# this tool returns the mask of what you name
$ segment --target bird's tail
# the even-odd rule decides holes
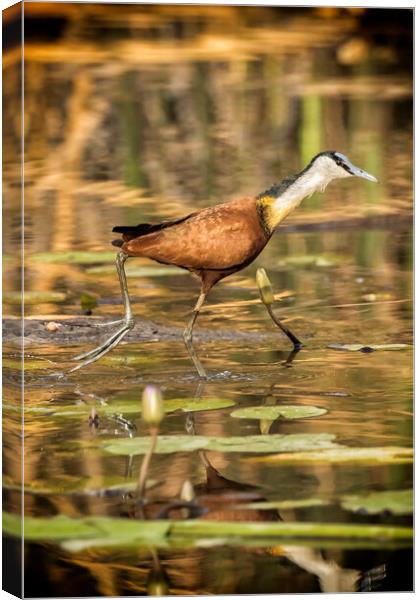
[[[121,247],[124,243],[139,237],[160,231],[167,228],[181,223],[188,219],[191,215],[188,215],[179,219],[171,220],[155,224],[145,223],[141,223],[135,226],[115,226],[112,231],[118,233],[122,233],[122,239],[118,239],[111,242],[115,247]]]
[[[121,233],[127,235],[140,235],[138,234],[144,231],[142,230],[146,230],[152,227],[151,225],[147,224],[138,224],[140,225],[132,226],[117,226],[113,227],[112,231],[114,232]]]
[[[142,224],[135,226],[118,226],[114,227],[112,231],[118,233],[122,233],[122,239],[117,239],[112,241],[111,244],[117,247],[122,247],[123,244],[141,235],[143,235],[153,228],[153,226],[146,224]]]

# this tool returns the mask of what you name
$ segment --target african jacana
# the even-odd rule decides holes
[[[288,177],[257,196],[238,199],[199,210],[179,219],[166,221],[156,224],[141,224],[134,226],[117,226],[112,230],[122,234],[122,239],[114,240],[112,244],[122,249],[116,256],[116,265],[120,283],[125,312],[123,320],[111,322],[124,324],[101,345],[90,351],[77,356],[74,360],[85,360],[70,371],[74,371],[97,360],[117,345],[134,326],[134,320],[130,304],[124,265],[128,257],[147,257],[160,263],[177,266],[188,270],[201,281],[201,291],[190,320],[184,332],[184,342],[200,377],[205,378],[206,373],[193,347],[192,334],[194,324],[209,291],[218,281],[246,267],[257,257],[267,244],[276,228],[305,198],[317,191],[323,192],[331,180],[356,176],[372,181],[378,181],[375,177],[354,166],[347,157],[337,151],[326,151],[317,154],[300,173]],[[298,338],[288,336],[296,346]]]

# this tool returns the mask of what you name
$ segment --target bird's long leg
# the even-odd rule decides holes
[[[82,360],[82,362],[68,372],[73,372],[99,359],[117,345],[134,326],[134,320],[130,302],[124,264],[129,256],[123,252],[119,252],[116,257],[116,267],[119,278],[124,307],[124,313],[123,326],[113,334],[101,345],[87,352],[74,357],[73,360]]]
[[[297,350],[301,349],[303,347],[303,343],[280,321],[275,315],[272,310],[271,305],[266,304],[267,311],[275,324],[284,332],[294,345],[294,349]]]
[[[194,325],[199,313],[200,309],[204,302],[206,297],[206,293],[201,292],[198,299],[193,311],[191,318],[183,334],[184,341],[189,354],[200,377],[205,378],[207,377],[206,371],[204,369],[197,355],[193,346],[192,339],[192,334]]]
[[[118,320],[111,321],[104,323],[98,323],[97,322],[96,327],[105,327],[122,323],[124,322],[124,319],[116,319]]]
[[[85,358],[95,356],[99,354],[103,355],[103,349],[108,351],[117,344],[113,343],[121,336],[123,338],[126,332],[133,328],[134,322],[128,291],[126,276],[124,268],[124,264],[128,256],[123,252],[119,252],[116,257],[116,265],[119,278],[124,307],[124,318],[107,324],[118,323],[123,323],[123,326],[108,338],[102,345],[87,352],[74,357],[73,360],[81,360]]]

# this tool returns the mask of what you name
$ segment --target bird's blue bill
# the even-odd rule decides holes
[[[345,165],[346,170],[353,175],[360,177],[373,182],[378,182],[377,178],[352,164],[349,159],[345,156],[337,152],[336,155],[342,160]]]
[[[349,172],[350,172],[354,175],[365,179],[374,182],[378,182],[377,178],[376,177],[357,167],[350,163],[349,166]]]

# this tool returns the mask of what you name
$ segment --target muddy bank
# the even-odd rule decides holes
[[[111,320],[109,318],[89,317],[76,317],[64,315],[48,315],[41,317],[25,317],[23,326],[25,346],[37,346],[41,344],[66,345],[71,346],[87,344],[99,344],[115,331],[119,325],[101,326]],[[125,337],[125,341],[132,342],[182,340],[183,327],[164,326],[150,321],[137,319],[134,329]],[[259,341],[268,337],[278,338],[281,334],[274,332],[241,332],[225,329],[203,329],[197,328],[194,332],[195,339],[205,341],[223,339],[232,341],[251,340]],[[3,344],[11,346],[21,346],[22,322],[19,317],[3,317]]]

